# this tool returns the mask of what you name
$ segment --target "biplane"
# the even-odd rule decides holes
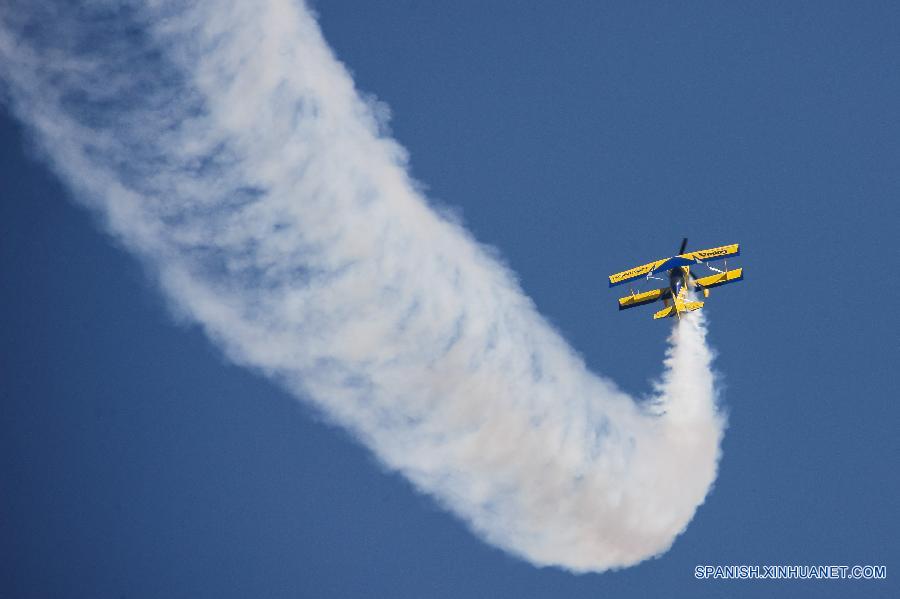
[[[649,291],[637,292],[632,288],[631,294],[618,300],[619,309],[623,310],[662,300],[665,307],[654,314],[653,319],[672,317],[680,318],[682,314],[703,308],[705,302],[694,299],[689,293],[690,289],[701,291],[704,298],[708,298],[711,288],[744,280],[742,268],[728,270],[726,258],[740,255],[740,247],[738,243],[709,249],[685,252],[688,240],[684,237],[677,255],[632,268],[609,276],[610,287],[641,279],[666,281],[666,277],[654,276],[660,273],[667,273],[668,286]],[[713,274],[703,277],[697,277],[692,270],[692,266],[704,264]],[[724,270],[711,266],[708,262],[724,260]]]

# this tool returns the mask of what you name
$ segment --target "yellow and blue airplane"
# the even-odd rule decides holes
[[[692,300],[688,297],[688,290],[693,289],[702,290],[704,299],[708,297],[710,288],[743,280],[742,267],[729,271],[727,267],[727,257],[740,255],[740,244],[735,244],[685,253],[688,239],[684,237],[677,255],[632,268],[609,276],[609,286],[611,287],[642,278],[660,280],[667,280],[654,274],[668,271],[668,286],[644,292],[635,292],[632,288],[631,295],[618,299],[619,310],[627,309],[661,300],[666,307],[655,313],[653,318],[680,317],[684,313],[700,309],[704,306],[704,302]],[[715,274],[700,278],[696,277],[691,270],[691,266],[703,263]],[[708,262],[725,259],[724,270],[710,266]]]

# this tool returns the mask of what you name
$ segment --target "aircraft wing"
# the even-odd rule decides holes
[[[721,273],[717,273],[709,276],[696,279],[695,284],[700,287],[707,289],[713,287],[736,282],[743,280],[743,275],[742,268],[736,269]]]
[[[667,288],[661,288],[645,292],[629,295],[618,300],[619,310],[629,309],[634,307],[651,303],[671,296],[671,291]]]
[[[613,274],[609,276],[609,286],[611,287],[645,276],[655,270],[660,265],[664,263],[666,259],[662,259],[644,265],[638,266],[628,270],[619,273]]]
[[[693,251],[681,255],[681,256],[695,261],[704,262],[722,259],[732,256],[738,256],[740,253],[740,244],[733,244],[709,249]]]

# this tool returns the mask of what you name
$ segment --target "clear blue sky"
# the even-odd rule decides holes
[[[653,3],[375,2],[316,2],[325,37],[354,74],[359,87],[391,105],[393,134],[411,152],[413,173],[438,201],[457,208],[477,238],[498,248],[538,306],[592,365],[634,394],[646,393],[659,371],[668,324],[651,321],[648,309],[619,313],[605,275],[674,250],[683,235],[696,247],[741,242],[746,282],[714,291],[707,308],[730,420],[718,481],[686,532],[663,557],[614,573],[576,576],[554,569],[536,569],[483,543],[398,476],[384,472],[360,446],[265,380],[228,364],[194,327],[176,324],[135,260],[112,243],[34,156],[8,111],[0,117],[0,595],[12,597],[439,597],[798,596],[898,596],[898,496],[898,286],[894,267],[900,210],[900,8],[894,3],[697,3],[666,8]],[[889,580],[861,582],[695,581],[695,564],[885,564]]]

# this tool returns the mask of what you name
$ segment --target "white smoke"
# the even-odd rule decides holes
[[[663,376],[652,400],[637,403],[608,380],[594,374],[542,318],[503,265],[455,223],[433,211],[406,172],[404,149],[384,135],[372,105],[360,98],[347,71],[332,55],[307,7],[287,0],[182,3],[157,0],[143,5],[93,1],[77,9],[45,2],[12,0],[0,6],[0,74],[8,104],[30,128],[47,160],[120,241],[144,260],[180,313],[196,322],[236,362],[261,370],[350,431],[388,467],[397,470],[490,542],[537,564],[588,572],[627,566],[665,551],[686,526],[714,481],[724,423],[716,409],[714,382],[702,316],[692,315],[673,328]]]

